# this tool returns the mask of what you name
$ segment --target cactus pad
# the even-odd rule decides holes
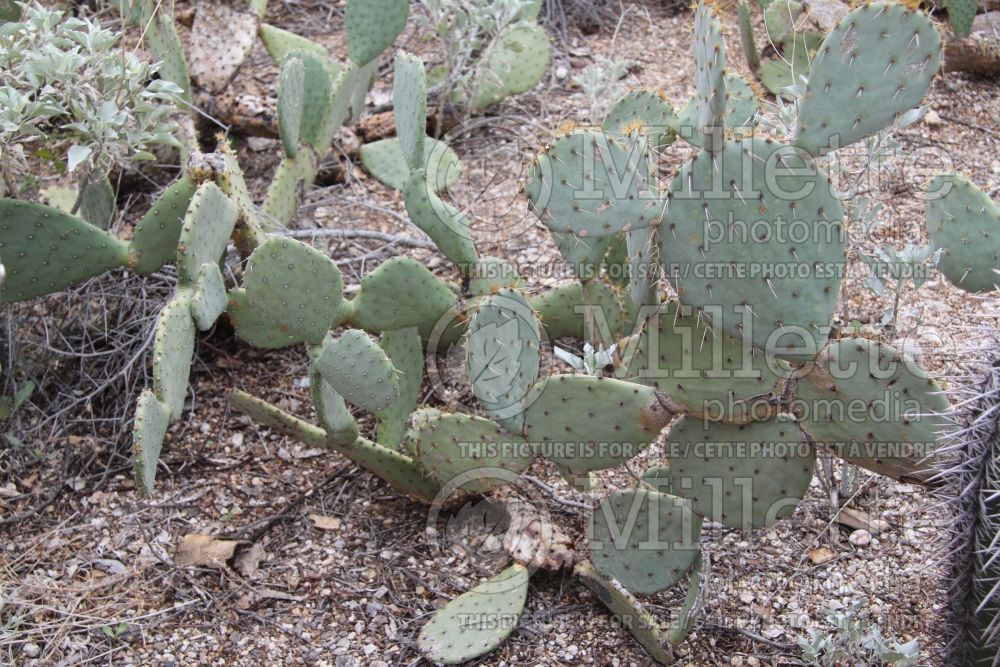
[[[193,100],[191,83],[188,65],[184,55],[185,51],[174,24],[173,18],[162,3],[157,3],[155,14],[151,16],[144,10],[143,22],[151,56],[153,60],[161,63],[158,72],[161,78],[174,83],[182,89],[181,99],[191,105]]]
[[[244,339],[252,344],[269,348],[282,347],[302,342],[321,344],[336,318],[342,298],[342,281],[340,272],[330,258],[312,247],[293,239],[276,237],[268,240],[256,249],[248,261],[244,281],[247,304],[259,316],[270,320],[270,331],[266,341]],[[242,339],[243,334],[237,322],[237,331]]]
[[[133,459],[136,483],[142,492],[147,495],[153,492],[157,464],[162,445],[170,420],[170,409],[149,390],[144,390],[140,396],[136,410],[133,434]]]
[[[491,652],[512,633],[523,610],[528,588],[529,572],[525,566],[515,563],[498,575],[454,599],[436,613],[421,630],[416,643],[430,662],[448,665],[460,664]]]
[[[659,404],[651,388],[612,379],[588,376],[553,375],[535,384],[526,398],[525,429],[528,438],[538,449],[537,454],[553,461],[566,476],[583,476],[592,471],[616,467],[640,453],[655,439],[665,424],[659,422],[657,409]]]
[[[6,277],[0,292],[0,303],[11,303],[58,291],[106,271],[127,265],[128,257],[127,245],[83,220],[66,214],[53,207],[11,199],[0,199],[0,251],[3,255]]]
[[[815,155],[853,143],[890,126],[900,115],[919,105],[940,65],[941,38],[930,19],[920,11],[912,10],[901,4],[873,2],[852,10],[823,41],[812,63],[805,92],[800,100],[795,144]]]
[[[937,266],[953,285],[970,292],[984,292],[994,290],[1000,281],[1000,208],[983,192],[963,176],[955,174],[937,176],[930,184],[926,207],[926,226],[933,248],[942,250]]]
[[[551,231],[552,236],[561,255],[576,276],[583,281],[590,280],[598,276],[602,261],[614,236],[590,237],[580,237],[570,233]]]
[[[279,134],[286,156],[292,158],[296,157],[302,123],[304,101],[305,97],[305,66],[301,58],[292,56],[282,62],[279,79],[277,113]]]
[[[687,501],[679,497],[640,488],[616,492],[604,498],[594,511],[590,547],[591,560],[598,571],[616,580],[632,593],[649,594],[670,588],[684,577],[700,553],[701,518],[693,514]]]
[[[410,168],[405,159],[398,138],[390,138],[362,145],[360,152],[361,161],[366,170],[382,183],[390,188],[401,190],[405,187],[410,175]],[[461,173],[461,163],[457,155],[445,142],[427,137],[423,144],[423,157],[418,166],[428,174],[428,185],[435,191],[439,191],[453,184]]]
[[[501,34],[492,46],[487,59],[480,64],[476,85],[476,97],[473,107],[483,109],[500,101],[506,97],[530,90],[540,81],[548,65],[550,54],[550,43],[545,30],[536,24],[522,22]]]
[[[238,218],[238,210],[232,200],[217,186],[211,182],[206,182],[200,186],[192,198],[183,223],[177,246],[177,267],[180,284],[192,284],[197,280],[202,264],[209,262],[217,262],[225,250]]]
[[[845,338],[831,344],[805,377],[799,380],[795,413],[800,416],[804,428],[819,442],[828,444],[835,453],[853,463],[878,473],[898,479],[922,482],[932,475],[931,464],[923,459],[933,452],[940,437],[951,429],[950,405],[942,388],[910,358],[887,345],[866,339]]]
[[[675,139],[674,129],[677,119],[674,110],[661,91],[645,89],[638,89],[628,93],[617,101],[607,115],[602,126],[604,133],[618,140],[624,139],[630,131],[639,126],[643,132],[649,136],[650,147],[656,151],[664,151]]]
[[[333,137],[348,116],[351,94],[348,84],[350,78],[349,71],[326,56],[305,50],[293,50],[286,56],[301,60],[304,67],[304,85],[303,112],[300,133],[302,140],[324,155]]]
[[[304,37],[283,29],[267,24],[262,24],[258,32],[265,47],[274,62],[279,64],[283,63],[288,55],[296,51],[304,51],[320,56],[327,56],[327,51],[325,47]]]
[[[561,137],[547,150],[538,155],[530,167],[525,188],[532,212],[551,230],[585,236],[605,236],[659,224],[663,204],[650,189],[648,169],[644,141],[628,148],[602,133],[579,131]]]
[[[661,628],[653,615],[645,610],[639,601],[619,581],[602,576],[590,561],[583,561],[575,566],[574,572],[582,581],[644,648],[654,660],[662,664],[670,664],[674,661],[671,653],[661,645]]]
[[[205,331],[211,328],[217,319],[225,311],[228,299],[223,277],[218,264],[212,262],[203,264],[190,296],[190,305],[191,315],[199,330]]]
[[[268,188],[263,208],[264,213],[273,221],[272,226],[287,226],[294,218],[303,195],[313,184],[317,171],[316,153],[310,148],[304,147],[292,158],[286,157],[280,162],[273,179]]]
[[[398,398],[399,388],[396,372],[383,350],[366,334],[359,330],[349,330],[336,340],[326,339],[322,351],[315,360],[314,365],[325,381],[349,402],[373,413],[385,408]]]
[[[411,432],[412,447],[415,451],[413,458],[430,479],[442,486],[454,482],[459,484],[459,488],[475,493],[484,493],[509,482],[509,477],[490,474],[492,470],[503,470],[518,474],[527,468],[534,459],[529,446],[519,438],[513,438],[495,423],[483,418],[451,413],[428,418]]]
[[[470,232],[468,220],[460,210],[440,198],[428,182],[427,174],[421,169],[413,170],[404,190],[406,209],[411,221],[431,238],[442,254],[458,266],[462,273],[469,273],[477,263],[478,257]]]
[[[674,400],[684,405],[692,415],[709,420],[741,423],[765,418],[770,414],[769,401],[780,391],[783,379],[791,374],[791,367],[786,363],[755,350],[746,341],[712,329],[688,307],[672,301],[663,312],[650,319],[635,348],[624,348],[619,350],[627,360],[617,377],[651,386],[670,395]]]
[[[679,645],[690,631],[693,624],[695,609],[702,596],[702,591],[707,575],[702,571],[703,563],[703,558],[700,553],[690,571],[688,590],[683,604],[677,615],[666,630],[665,637],[670,644]]]
[[[408,257],[394,257],[363,277],[359,294],[353,300],[354,311],[353,324],[367,330],[380,332],[419,326],[422,331],[432,329],[439,319],[452,309],[457,300],[457,295],[420,262]]]
[[[176,249],[185,214],[196,189],[194,184],[185,176],[180,178],[167,188],[135,226],[129,248],[129,267],[140,274],[147,275],[159,270],[165,263],[174,261],[176,257]]]
[[[838,295],[845,261],[845,236],[842,226],[843,212],[826,175],[800,157],[794,148],[757,138],[729,142],[715,155],[703,152],[686,164],[671,183],[668,212],[660,233],[660,259],[665,263],[667,276],[675,280],[682,302],[706,312],[714,327],[735,337],[748,339],[774,356],[785,358],[812,358],[825,343]]]
[[[402,442],[406,431],[407,421],[418,402],[424,367],[424,353],[419,333],[415,327],[405,329],[383,332],[379,343],[397,372],[399,391],[399,398],[377,413],[377,442],[388,447],[396,447]]]
[[[156,327],[153,350],[153,374],[155,395],[169,408],[172,421],[179,419],[183,410],[184,400],[187,393],[192,356],[194,351],[195,325],[190,313],[190,304],[188,299],[177,296],[162,309]]]
[[[715,9],[700,1],[695,9],[693,46],[695,63],[695,72],[697,121],[696,130],[702,137],[698,145],[713,153],[721,149],[724,139],[724,118],[726,109],[727,89],[725,76],[726,68],[726,47],[722,36],[721,21],[714,15]]]
[[[396,55],[393,94],[395,121],[399,145],[405,160],[411,169],[419,169],[425,167],[424,159],[425,153],[424,147],[427,121],[426,116],[426,100],[427,94],[424,64],[418,57],[401,52]]]
[[[352,0],[347,3],[345,14],[349,56],[356,65],[364,65],[378,57],[381,52],[390,47],[405,26],[409,11],[409,0]]]
[[[626,247],[629,263],[630,289],[631,303],[637,305],[655,305],[659,303],[659,297],[658,288],[660,275],[658,258],[657,227],[630,231],[626,235]]]
[[[738,134],[748,132],[757,126],[759,117],[760,102],[756,94],[743,77],[734,73],[727,73],[725,77],[727,97],[723,119],[724,127]],[[699,147],[703,147],[703,138],[698,129],[698,118],[699,106],[697,98],[690,100],[681,112],[677,121],[677,133],[690,143]]]
[[[541,341],[538,322],[530,305],[519,291],[503,288],[496,293],[483,298],[469,323],[466,345],[466,357],[467,369],[474,393],[487,415],[512,432],[520,432],[524,424],[524,398],[539,374]]]
[[[584,338],[586,306],[583,289],[578,281],[557,286],[538,295],[531,302],[549,339],[564,337]],[[593,281],[589,287],[591,305],[599,311],[598,318],[603,317],[610,335],[605,341],[600,325],[597,331],[602,334],[601,342],[607,349],[621,332],[624,323],[621,305],[613,289],[602,281]]]
[[[975,0],[944,0],[944,5],[948,13],[949,22],[956,37],[964,37],[969,35],[972,29],[974,20],[980,4]]]
[[[790,515],[806,492],[814,474],[815,452],[791,415],[779,415],[772,420],[741,425],[718,422],[707,422],[691,416],[684,416],[672,426],[667,437],[667,457],[670,462],[670,487],[678,495],[691,499],[693,512],[736,529],[748,530],[772,525],[776,520]]]
[[[337,393],[315,368],[316,356],[322,353],[323,346],[315,346],[310,349],[311,362],[309,378],[313,404],[321,425],[326,432],[327,438],[334,445],[344,447],[351,445],[357,438],[359,434],[357,423],[351,414],[342,396]]]
[[[516,268],[507,261],[495,257],[483,256],[479,261],[470,277],[469,292],[475,296],[485,296],[502,288],[507,287],[514,289],[524,288],[524,283],[518,274]]]

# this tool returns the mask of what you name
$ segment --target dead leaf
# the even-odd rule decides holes
[[[339,530],[342,522],[339,517],[331,517],[318,514],[311,514],[307,516],[314,524],[318,528],[322,530]]]
[[[861,529],[867,530],[873,535],[877,535],[890,529],[890,525],[887,521],[880,519],[872,518],[868,512],[847,507],[842,507],[835,518],[837,522],[847,526],[856,530]]]
[[[227,561],[233,557],[236,548],[239,543],[233,540],[220,539],[207,535],[192,533],[184,536],[178,548],[175,558],[176,564],[183,566],[193,566],[224,567]]]
[[[827,562],[835,558],[835,554],[828,548],[824,546],[809,549],[808,552],[809,557],[812,562],[817,565]]]
[[[253,577],[258,571],[260,562],[267,558],[267,554],[262,545],[258,542],[253,544],[247,549],[242,550],[233,563],[236,570],[246,577]]]

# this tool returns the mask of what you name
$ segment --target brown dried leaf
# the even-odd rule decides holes
[[[817,565],[827,562],[835,558],[835,554],[828,548],[824,546],[812,548],[807,551],[811,562]]]
[[[258,571],[260,562],[267,558],[267,554],[260,542],[252,544],[249,548],[242,551],[236,558],[234,562],[234,566],[236,570],[246,577],[253,577]]]
[[[339,530],[342,522],[339,517],[333,517],[317,514],[310,514],[308,517],[313,523],[315,527],[324,530]]]
[[[205,566],[222,568],[233,555],[238,544],[238,541],[221,539],[208,535],[193,533],[184,536],[177,550],[175,561],[177,565],[186,566]]]

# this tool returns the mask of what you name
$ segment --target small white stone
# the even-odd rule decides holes
[[[26,642],[22,647],[22,651],[27,657],[31,658],[35,658],[39,656],[41,651],[39,645],[32,642]]]
[[[856,547],[865,547],[869,545],[872,539],[872,537],[869,531],[862,529],[858,529],[849,536],[849,542]]]

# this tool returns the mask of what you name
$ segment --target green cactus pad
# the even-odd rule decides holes
[[[162,445],[170,420],[170,408],[158,399],[154,393],[145,389],[140,396],[137,405],[133,433],[133,461],[136,483],[142,493],[148,495],[153,493],[156,469]]]
[[[726,49],[721,30],[721,22],[713,13],[717,10],[700,1],[695,9],[693,49],[695,61],[695,72],[697,120],[696,131],[702,135],[699,145],[713,153],[720,150],[725,139],[724,130],[724,118],[726,110],[727,90],[725,75],[726,69]]]
[[[293,57],[288,58],[282,63],[279,78],[277,113],[279,134],[286,156],[293,159],[297,153],[302,123],[305,94],[305,66],[301,58]]]
[[[851,144],[890,126],[900,115],[919,105],[940,65],[941,39],[932,22],[921,12],[909,9],[901,4],[873,2],[851,11],[824,40],[812,62],[804,95],[800,99],[795,144],[815,155]]]
[[[238,210],[232,200],[217,186],[211,182],[206,182],[200,186],[192,198],[183,222],[177,245],[177,265],[179,281],[183,284],[192,284],[197,280],[202,264],[209,262],[216,262],[225,250],[238,218]]]
[[[160,77],[177,85],[182,89],[181,99],[189,105],[193,102],[191,78],[184,54],[185,50],[176,30],[172,16],[165,10],[165,6],[157,3],[155,15],[143,17],[145,36],[152,60],[160,63],[158,73]]]
[[[752,22],[751,14],[749,5],[745,1],[741,0],[739,4],[739,25],[740,29],[741,43],[747,65],[751,71],[756,71],[760,65],[760,60],[756,45]]]
[[[757,71],[757,75],[761,82],[768,91],[774,95],[780,95],[788,100],[792,99],[792,95],[785,91],[785,87],[802,85],[802,77],[808,76],[811,63],[809,53],[798,40],[778,57],[765,60]]]
[[[424,656],[433,663],[449,665],[461,664],[492,651],[512,633],[523,610],[526,598],[530,573],[524,565],[515,563],[498,575],[456,598],[435,613],[429,622],[421,629],[417,643]]]
[[[647,159],[643,145],[637,145],[631,150],[602,133],[579,131],[561,137],[547,150],[538,155],[530,167],[525,189],[533,213],[552,231],[572,233],[581,236],[606,236],[633,229],[639,229],[659,223],[663,204],[650,189]]]
[[[394,257],[363,277],[360,291],[353,301],[354,309],[353,324],[367,330],[379,332],[418,326],[423,331],[432,329],[439,319],[452,309],[457,301],[457,295],[420,262],[408,257]]]
[[[608,280],[617,287],[624,288],[630,286],[630,268],[628,260],[626,233],[613,236],[604,261],[604,265]]]
[[[381,52],[390,47],[405,26],[409,11],[409,0],[349,0],[345,13],[349,58],[358,65],[364,65],[378,57]]]
[[[184,400],[187,393],[192,356],[194,351],[195,325],[190,313],[190,303],[188,299],[178,296],[169,302],[161,311],[155,332],[153,352],[153,369],[154,391],[159,400],[169,407],[172,420],[180,419],[183,410]]]
[[[581,280],[590,280],[598,276],[602,261],[614,236],[592,237],[580,237],[570,233],[551,231],[552,236],[561,255],[576,276]]]
[[[806,359],[815,355],[827,339],[845,265],[845,234],[842,226],[843,210],[826,175],[792,148],[769,140],[754,138],[729,142],[715,155],[703,152],[686,164],[671,183],[668,212],[660,232],[660,259],[665,263],[666,275],[675,281],[682,302],[706,312],[714,327],[738,338],[746,338],[770,354],[787,359]]]
[[[534,385],[525,400],[525,434],[538,449],[538,454],[554,461],[564,474],[581,477],[592,471],[616,467],[640,453],[657,437],[663,425],[658,422],[656,408],[659,404],[651,388],[607,378],[589,376],[553,375]]]
[[[483,298],[469,322],[466,345],[466,357],[467,369],[474,393],[487,415],[512,432],[520,432],[524,426],[523,401],[529,389],[537,378],[540,366],[541,339],[537,318],[529,303],[519,291],[503,288],[496,293]]]
[[[396,55],[393,94],[395,122],[400,149],[410,169],[424,168],[426,124],[426,100],[427,94],[426,77],[423,60],[406,53],[401,52]]]
[[[395,370],[383,350],[366,334],[359,330],[349,330],[337,339],[324,341],[322,352],[317,357],[314,363],[315,368],[337,393],[349,402],[373,413],[385,408],[399,397],[399,386]]]
[[[893,478],[921,483],[933,475],[932,464],[924,459],[933,452],[939,438],[952,428],[949,403],[943,389],[910,358],[887,345],[871,340],[845,338],[831,344],[799,384],[794,411],[800,418],[805,429],[819,442],[829,445],[834,452],[852,463]]]
[[[956,37],[964,37],[969,35],[972,29],[974,20],[980,4],[975,0],[944,0],[944,6],[947,10],[950,25]]]
[[[61,290],[112,269],[125,266],[128,260],[128,246],[120,241],[82,219],[68,215],[53,207],[12,199],[0,199],[0,251],[4,259],[6,278],[0,290],[0,302],[7,303],[21,301]]]
[[[406,209],[411,221],[431,238],[442,254],[458,266],[462,273],[469,273],[477,263],[478,257],[471,235],[468,221],[459,209],[441,199],[433,190],[427,179],[427,174],[421,169],[413,170],[404,190]]]
[[[550,43],[545,30],[536,24],[521,22],[503,33],[492,46],[486,59],[480,63],[476,85],[476,96],[473,106],[477,109],[485,109],[509,96],[528,91],[540,81],[548,65],[550,54]]]
[[[428,418],[410,434],[415,452],[413,458],[430,479],[442,486],[454,483],[460,488],[473,493],[484,493],[510,482],[507,475],[490,474],[492,468],[519,474],[529,466],[533,459],[529,446],[518,437],[513,437],[493,422],[483,418],[451,413]]]
[[[406,431],[408,419],[418,402],[424,367],[424,352],[419,332],[415,327],[405,329],[383,332],[379,343],[397,373],[399,388],[399,398],[377,413],[377,443],[392,448],[397,447],[403,440]]]
[[[371,472],[384,480],[395,490],[421,502],[429,502],[435,498],[439,489],[433,482],[423,479],[422,474],[410,458],[360,437],[348,445],[342,445],[328,437],[326,431],[285,412],[267,402],[238,390],[231,393],[229,397],[230,404],[236,409],[279,433],[292,437],[313,447],[324,447],[336,450],[349,460]]]
[[[244,339],[252,344],[270,348],[286,346],[302,342],[321,344],[336,318],[342,298],[342,278],[339,270],[331,259],[314,248],[293,239],[277,237],[268,240],[254,251],[248,262],[244,279],[245,293],[249,307],[270,321],[270,330],[266,341]],[[237,322],[237,333],[243,338],[243,332]]]
[[[186,211],[197,187],[185,176],[174,182],[159,196],[150,209],[136,224],[129,247],[129,268],[143,275],[148,275],[158,270],[165,264],[175,260],[178,240]]]
[[[702,570],[703,558],[700,553],[690,571],[688,590],[683,604],[677,615],[666,630],[665,637],[669,643],[676,646],[680,644],[690,631],[693,625],[695,609],[699,602],[707,575]]]
[[[653,490],[658,492],[672,495],[672,490],[669,477],[670,473],[670,467],[668,462],[666,465],[647,468],[643,473],[641,477],[642,482],[650,486]]]
[[[106,177],[97,178],[87,183],[82,192],[80,199],[79,215],[88,222],[102,230],[108,230],[116,215],[117,211],[116,193],[108,178]]]
[[[933,249],[941,251],[937,266],[953,285],[969,292],[986,292],[995,290],[1000,280],[1000,209],[989,197],[966,178],[956,173],[936,177],[930,184],[926,204],[926,226]]]
[[[304,146],[293,158],[286,157],[282,159],[268,188],[263,208],[264,213],[272,220],[272,226],[287,226],[294,218],[299,206],[300,200],[312,185],[318,170],[315,151]]]
[[[326,432],[328,440],[333,444],[339,447],[349,446],[357,439],[359,432],[357,424],[350,412],[344,400],[322,376],[316,367],[316,360],[323,350],[323,346],[312,346],[310,350],[311,363],[309,371],[310,387],[315,411],[321,425]]]
[[[660,274],[659,270],[657,232],[655,227],[631,231],[626,234],[626,246],[630,267],[629,271],[630,279],[630,292],[631,300],[634,305],[655,305],[659,303],[659,295],[658,290]]]
[[[672,300],[663,312],[648,320],[645,330],[634,348],[623,348],[618,351],[627,359],[618,372],[618,378],[646,384],[666,393],[687,408],[692,415],[708,420],[744,423],[748,421],[765,419],[771,414],[770,401],[780,390],[783,379],[792,375],[789,363],[765,355],[743,340],[712,329],[688,307]]]
[[[293,50],[285,57],[293,57],[302,61],[304,68],[304,79],[305,93],[303,101],[303,110],[300,133],[301,139],[322,154],[326,153],[334,135],[342,124],[348,117],[352,91],[349,85],[351,77],[349,71],[328,57],[304,50]]]
[[[653,615],[644,609],[640,602],[617,580],[604,577],[590,561],[582,561],[575,566],[574,572],[581,580],[608,609],[619,623],[625,627],[655,661],[665,665],[673,663],[673,657],[669,650],[661,645],[661,628]]]
[[[676,138],[674,130],[677,120],[674,110],[661,90],[639,89],[628,93],[617,101],[607,115],[602,126],[605,134],[621,141],[627,136],[626,130],[633,130],[637,124],[641,124],[642,131],[649,136],[649,146],[656,151],[664,151]]]
[[[410,169],[403,155],[399,138],[390,138],[363,145],[360,150],[361,161],[366,170],[382,183],[390,188],[401,190],[405,187],[410,175]],[[427,172],[430,187],[437,191],[447,188],[457,180],[461,172],[461,163],[456,153],[443,141],[426,138],[423,147],[424,154],[419,166]]]
[[[760,106],[760,102],[756,94],[743,77],[734,73],[727,73],[725,77],[727,96],[723,121],[725,128],[739,134],[752,130],[758,125]],[[692,144],[703,148],[703,137],[698,131],[698,102],[696,98],[689,101],[681,112],[677,122],[678,134]]]
[[[590,555],[595,568],[604,575],[616,580],[632,593],[649,594],[670,588],[684,577],[700,553],[701,518],[693,514],[687,501],[678,497],[641,488],[614,493],[604,498],[594,511],[592,531],[590,539]]]
[[[354,125],[359,122],[365,110],[367,93],[372,87],[378,72],[378,60],[374,60],[363,66],[352,65],[351,69],[350,82],[351,93],[350,97],[348,125]]]
[[[507,261],[494,257],[482,256],[470,276],[469,292],[475,296],[485,296],[501,288],[508,287],[514,289],[520,289],[524,287],[524,283],[518,274],[516,268]]]
[[[190,296],[190,303],[191,315],[199,330],[205,331],[211,328],[226,309],[228,298],[222,274],[217,263],[210,262],[203,264]]]
[[[578,281],[561,285],[540,294],[531,301],[532,307],[536,312],[548,338],[552,339],[564,337],[584,338],[586,306],[583,289]],[[611,345],[627,323],[623,321],[622,307],[613,289],[605,283],[593,280],[588,287],[591,296],[590,303],[600,311],[607,326],[609,336],[602,335],[601,343],[607,348]],[[599,326],[598,333],[604,328]]]
[[[718,422],[707,422],[692,416],[684,416],[671,427],[667,439],[667,457],[670,462],[670,486],[678,495],[691,499],[693,512],[730,527],[745,530],[769,526],[779,519],[790,515],[806,492],[814,474],[815,452],[791,415],[778,415],[772,420],[741,425]]]
[[[225,167],[223,171],[214,175],[215,184],[236,204],[239,215],[232,237],[234,243],[243,258],[248,256],[256,246],[263,242],[265,238],[257,208],[251,197],[241,168],[235,153],[225,141],[218,146],[218,154],[222,156]]]
[[[327,56],[327,49],[319,44],[289,31],[267,24],[262,24],[258,31],[264,46],[275,62],[279,64],[283,63],[288,55],[297,51],[304,51],[320,56]]]

